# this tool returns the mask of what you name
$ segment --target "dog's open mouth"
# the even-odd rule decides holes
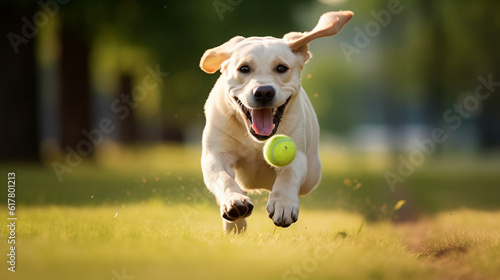
[[[274,135],[276,132],[283,116],[286,107],[290,99],[289,97],[284,104],[275,108],[266,108],[252,109],[247,107],[236,97],[234,97],[235,100],[240,107],[242,111],[246,117],[249,125],[249,130],[252,135],[258,140],[263,141]]]

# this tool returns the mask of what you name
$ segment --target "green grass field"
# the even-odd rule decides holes
[[[6,164],[0,165],[1,175],[10,170],[16,172],[16,273],[7,271],[8,236],[6,194],[2,196],[3,217],[0,221],[0,248],[4,261],[0,279],[278,279],[497,279],[500,275],[500,177],[498,173],[499,160],[483,158],[463,160],[460,156],[430,158],[394,192],[390,191],[383,176],[384,171],[391,168],[391,162],[383,157],[345,154],[324,149],[323,156],[324,167],[322,183],[312,195],[302,198],[299,222],[286,229],[276,228],[265,212],[267,194],[251,195],[256,210],[248,220],[249,230],[240,236],[223,234],[215,199],[204,189],[199,164],[199,148],[160,147],[132,150],[116,147],[114,152],[99,153],[94,162],[87,162],[64,175],[64,182],[59,182],[49,166]],[[393,208],[401,199],[407,202],[397,211]]]

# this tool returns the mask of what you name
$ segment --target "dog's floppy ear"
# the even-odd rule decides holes
[[[232,54],[234,46],[241,41],[245,39],[244,37],[240,36],[236,36],[231,39],[225,43],[217,47],[210,49],[206,50],[201,59],[200,64],[200,68],[207,73],[211,74],[214,73],[221,68],[221,64],[226,60],[230,58]]]
[[[313,31],[301,33],[297,32],[291,32],[285,35],[283,38],[288,44],[291,50],[295,53],[302,55],[304,59],[304,64],[311,56],[308,50],[308,44],[313,40],[318,38],[332,36],[338,33],[347,22],[351,19],[353,15],[353,11],[339,11],[335,12],[329,12],[322,15],[319,20]]]

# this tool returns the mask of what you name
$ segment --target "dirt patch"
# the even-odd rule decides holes
[[[487,238],[480,238],[477,233],[468,228],[450,227],[438,221],[430,219],[423,219],[420,221],[407,223],[395,224],[394,229],[400,237],[407,251],[416,257],[423,266],[430,268],[435,271],[440,275],[440,279],[451,279],[455,280],[464,279],[497,279],[470,263],[482,248],[486,248],[491,241]]]

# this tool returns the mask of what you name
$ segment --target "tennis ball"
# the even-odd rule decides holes
[[[264,146],[263,150],[263,154],[266,161],[271,165],[277,167],[281,167],[285,166],[289,164],[294,160],[296,153],[296,146],[292,139],[284,135],[276,135],[267,140]]]

